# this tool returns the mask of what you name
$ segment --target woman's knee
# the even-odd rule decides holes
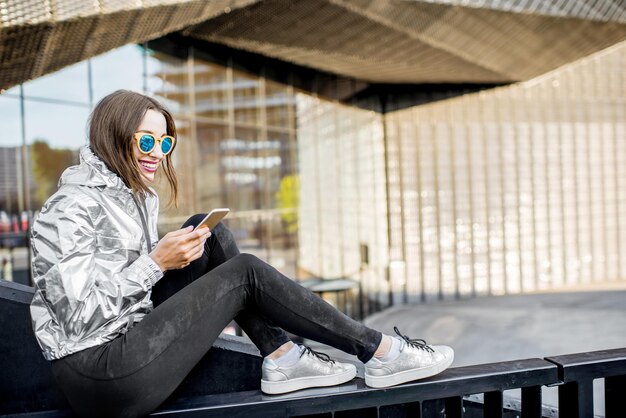
[[[243,267],[247,269],[251,269],[256,270],[261,269],[267,266],[267,264],[256,256],[248,253],[241,253],[233,258],[233,262],[234,262]]]
[[[234,236],[229,228],[222,222],[218,222],[218,224],[213,228],[213,232],[219,236],[226,238],[231,241],[234,241]]]
[[[240,253],[235,241],[234,235],[228,227],[221,222],[219,222],[213,230],[214,235],[218,241],[228,259],[232,258]]]
[[[205,213],[201,213],[191,216],[181,227],[181,229],[185,228],[191,225],[192,226],[196,226],[205,218],[207,214]]]

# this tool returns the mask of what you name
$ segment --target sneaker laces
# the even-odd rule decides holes
[[[411,339],[407,336],[402,334],[397,327],[394,326],[394,330],[397,335],[403,339],[406,343],[407,344],[416,348],[424,350],[428,352],[434,353],[434,349],[429,346],[424,339]]]
[[[301,353],[300,357],[304,356],[305,354],[309,354],[314,356],[318,358],[319,360],[333,364],[335,363],[335,360],[331,359],[330,356],[324,353],[314,351],[314,350],[307,346],[304,346],[305,349]]]

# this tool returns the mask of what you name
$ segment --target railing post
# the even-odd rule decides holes
[[[484,416],[492,418],[503,418],[503,393],[500,391],[493,391],[491,392],[484,392]]]
[[[626,384],[623,379],[626,374],[626,348],[615,349],[551,357],[545,359],[559,366],[559,380],[564,383],[559,389],[559,415],[569,417],[592,417],[594,412],[593,397],[593,379],[604,378],[607,385],[605,387],[605,397],[607,405],[607,417],[614,416],[623,417],[623,406]]]
[[[614,418],[623,417],[624,411],[624,404],[626,396],[626,375],[620,376],[605,377],[605,414],[606,418]]]
[[[592,380],[581,380],[567,383],[559,386],[559,398],[558,402],[559,408],[559,416],[577,418],[587,418],[593,416],[593,387]]]
[[[532,386],[528,387],[522,387],[521,412],[521,418],[542,418],[542,390],[541,386]]]
[[[443,416],[444,408],[445,408],[444,403],[442,399],[435,399],[433,400],[426,400],[420,403],[421,405],[421,418],[439,418]]]
[[[446,418],[463,418],[462,396],[455,396],[451,397],[445,399],[445,414]]]

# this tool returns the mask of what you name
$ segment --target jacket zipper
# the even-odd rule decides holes
[[[132,196],[140,216],[148,251],[149,254],[152,248],[152,245],[147,225],[146,216],[147,218],[147,209],[145,205],[145,199],[142,199],[143,207],[146,213],[144,216],[144,212],[140,206],[134,193]]]

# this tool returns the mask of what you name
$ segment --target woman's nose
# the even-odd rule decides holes
[[[157,143],[156,145],[150,154],[151,157],[159,159],[159,160],[163,158],[165,156],[164,155],[161,148],[161,143]]]

